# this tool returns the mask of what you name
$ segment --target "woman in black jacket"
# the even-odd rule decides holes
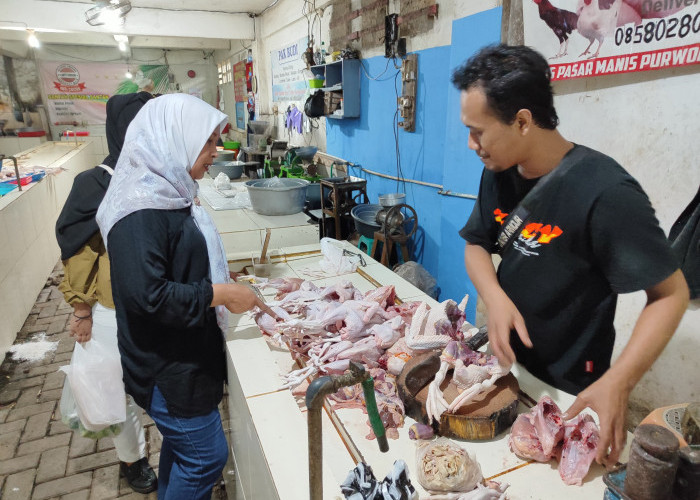
[[[226,462],[228,450],[217,407],[222,398],[226,369],[224,342],[228,312],[241,313],[256,306],[269,310],[247,286],[229,283],[229,271],[222,242],[208,214],[196,201],[197,179],[201,179],[216,156],[216,143],[228,117],[196,97],[175,93],[150,101],[141,111],[129,128],[115,174],[98,213],[97,219],[110,257],[113,293],[117,316],[119,342],[126,390],[154,421],[163,437],[159,468],[158,499],[207,499]]]

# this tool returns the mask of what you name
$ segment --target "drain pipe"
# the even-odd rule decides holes
[[[20,176],[18,168],[18,164],[17,159],[13,156],[5,156],[4,154],[0,154],[0,169],[2,166],[2,161],[6,158],[13,161],[16,178],[18,187],[18,191],[22,191],[22,187],[20,179]]]
[[[308,410],[308,440],[310,500],[323,500],[323,483],[322,478],[323,466],[322,443],[322,412],[325,396],[334,393],[343,387],[362,383],[370,423],[375,434],[381,451],[384,452],[388,451],[388,443],[383,425],[379,416],[374,395],[374,382],[361,364],[351,360],[348,372],[342,375],[320,377],[312,382],[306,392],[306,403]]]

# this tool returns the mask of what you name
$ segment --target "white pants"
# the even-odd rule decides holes
[[[126,419],[122,431],[113,440],[119,460],[124,462],[133,463],[146,456],[146,444],[144,431],[141,423],[139,409],[130,396],[127,395],[126,412]],[[117,340],[117,327],[115,310],[104,307],[98,303],[93,308],[93,319],[92,336],[101,343],[113,350],[116,356],[119,356]]]

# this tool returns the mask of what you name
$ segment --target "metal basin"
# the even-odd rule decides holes
[[[245,184],[248,190],[253,210],[257,213],[263,215],[291,215],[302,211],[306,200],[306,191],[310,181],[302,179],[288,178],[276,178],[274,179],[258,179],[246,181]]]
[[[363,236],[370,238],[374,238],[374,233],[382,228],[376,221],[377,214],[383,207],[378,204],[361,204],[352,208],[351,213],[355,223],[356,230]]]
[[[216,161],[209,167],[209,174],[212,178],[216,178],[219,173],[224,173],[232,180],[237,179],[241,177],[243,173],[245,162],[227,161],[222,162]]]

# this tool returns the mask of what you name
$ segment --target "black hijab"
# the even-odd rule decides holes
[[[95,233],[99,230],[95,218],[99,206],[108,188],[112,175],[103,168],[98,166],[76,176],[70,192],[56,224],[56,236],[61,252],[61,259],[65,260],[76,254]],[[114,168],[119,157],[128,125],[147,101],[154,97],[148,91],[131,94],[115,95],[107,101],[106,135],[110,154],[104,159],[103,164]]]

